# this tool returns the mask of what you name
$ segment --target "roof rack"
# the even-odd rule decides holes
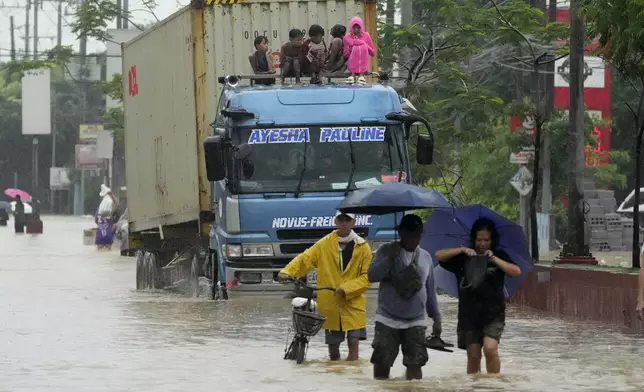
[[[274,73],[276,74],[228,75],[218,77],[218,82],[221,84],[231,88],[237,87],[242,80],[249,80],[251,86],[255,85],[257,81],[270,80],[275,80],[275,85],[282,85],[281,82],[282,77],[280,74]],[[372,72],[366,75],[368,79],[374,79],[378,82],[385,83],[389,80],[388,74],[384,73]],[[332,81],[346,79],[352,75],[347,73],[345,74],[333,74],[325,75],[323,79],[327,81],[327,84],[334,84]],[[312,77],[301,76],[301,84],[305,85],[310,84]],[[287,77],[286,79],[292,81],[294,77]],[[292,85],[295,83],[285,83],[288,85]]]

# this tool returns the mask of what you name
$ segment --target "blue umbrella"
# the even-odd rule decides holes
[[[495,225],[499,234],[498,250],[503,250],[521,270],[521,276],[512,278],[505,276],[505,295],[509,298],[519,287],[521,282],[533,266],[527,243],[522,227],[482,205],[477,204],[450,209],[438,209],[434,211],[425,224],[420,246],[432,255],[441,249],[469,246],[471,228],[476,220],[480,218],[486,218],[492,221]],[[436,285],[451,296],[458,296],[458,285],[455,275],[439,266],[434,269]]]
[[[434,190],[428,189],[405,183],[387,183],[377,186],[354,191],[347,196],[337,208],[341,211],[347,213],[382,215],[418,209],[429,208],[444,208],[451,207],[450,203],[441,193]]]

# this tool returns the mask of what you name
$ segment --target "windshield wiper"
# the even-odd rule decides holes
[[[307,166],[307,154],[308,142],[308,138],[304,138],[304,154],[302,162],[303,162],[303,166],[301,172],[300,171],[300,176],[294,195],[295,198],[298,198],[301,192],[301,188],[306,170]]]
[[[348,139],[350,150],[351,170],[348,182],[347,187],[345,190],[345,197],[349,193],[351,186],[356,167],[356,164],[355,157],[352,145],[351,137],[351,133],[349,131],[349,137]]]
[[[395,139],[396,148],[400,164],[399,168],[398,179],[399,184],[401,181],[404,168],[403,155],[401,147],[399,141],[398,137],[393,138]]]

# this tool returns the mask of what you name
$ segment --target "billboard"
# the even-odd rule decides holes
[[[55,167],[50,167],[50,189],[55,190],[60,190],[69,189],[71,184],[68,174],[67,168]]]
[[[97,168],[101,166],[105,162],[97,157],[97,149],[95,144],[77,144],[75,147],[75,162],[77,168]]]
[[[99,131],[96,141],[97,154],[97,158],[102,159],[113,159],[113,147],[114,143],[113,139],[112,132],[108,130],[104,130],[100,132]]]
[[[26,70],[21,82],[22,94],[22,135],[47,135],[51,134],[51,110],[50,75],[50,68]]]
[[[79,140],[84,141],[93,141],[97,139],[99,134],[103,131],[103,124],[80,124],[79,127]]]
[[[106,62],[106,78],[109,82],[112,78],[113,74],[123,74],[122,63],[122,59],[121,44],[137,37],[140,33],[140,31],[135,29],[108,29],[108,33],[111,37],[109,41],[107,41],[106,46],[107,57]],[[106,108],[109,109],[121,106],[119,102],[108,97],[106,97]],[[126,74],[123,78],[127,78]]]

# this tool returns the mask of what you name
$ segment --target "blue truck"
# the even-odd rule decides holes
[[[275,48],[287,40],[290,28],[307,28],[311,15],[324,16],[326,23],[344,23],[356,15],[364,17],[366,29],[376,39],[376,2],[371,0],[346,0],[339,2],[284,0],[240,2],[196,1],[123,44],[123,96],[127,201],[127,232],[123,253],[136,253],[136,289],[168,289],[226,299],[231,292],[283,290],[275,278],[280,268],[333,229],[334,214],[341,200],[351,191],[388,182],[411,181],[408,141],[415,141],[415,158],[419,164],[431,164],[433,143],[428,121],[405,111],[405,102],[382,76],[368,85],[346,85],[343,80],[325,78],[325,85],[274,85],[257,79],[275,79],[275,75],[242,76],[250,70],[248,51],[257,37],[267,36]],[[394,216],[358,216],[356,231],[367,239],[374,251],[383,243],[394,238]],[[316,281],[314,272],[307,277],[310,283]],[[370,68],[379,69],[375,56]],[[280,52],[269,53],[279,62]]]
[[[434,140],[428,122],[422,118],[404,111],[405,100],[383,82],[362,86],[341,84],[290,86],[265,86],[252,83],[256,77],[222,76],[219,80],[223,87],[217,115],[213,123],[213,134],[204,141],[207,178],[213,183],[214,207],[214,223],[210,232],[209,250],[212,257],[213,297],[227,298],[229,290],[252,291],[281,290],[277,284],[277,272],[293,258],[333,230],[336,208],[344,197],[353,190],[390,182],[411,180],[408,140],[414,132],[417,144],[416,157],[419,164],[431,164]],[[394,239],[395,218],[391,216],[357,215],[356,232],[368,240],[374,253],[381,244]],[[315,284],[315,272],[306,277]]]

